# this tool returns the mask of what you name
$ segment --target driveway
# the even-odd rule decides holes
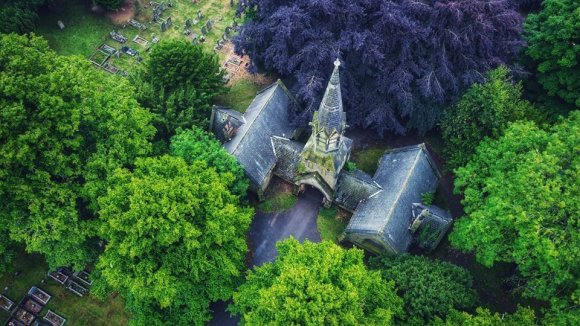
[[[273,261],[277,254],[275,246],[276,242],[292,236],[301,242],[307,239],[313,242],[320,242],[320,235],[317,229],[316,220],[323,197],[321,193],[314,189],[308,188],[298,199],[295,205],[286,211],[274,213],[265,213],[257,211],[251,224],[248,236],[250,248],[252,254],[252,266],[260,266],[267,262]],[[212,320],[209,325],[223,326],[236,325],[240,322],[240,317],[231,317],[225,310],[230,302],[216,302],[209,307],[214,311]]]
[[[316,220],[319,209],[322,203],[322,194],[314,189],[308,188],[298,199],[295,205],[291,208],[283,212],[271,213],[256,212],[249,231],[250,247],[252,254],[252,265],[260,266],[267,262],[273,261],[277,254],[275,246],[276,242],[292,236],[301,242],[307,239],[314,242],[320,242],[320,235],[317,229]]]

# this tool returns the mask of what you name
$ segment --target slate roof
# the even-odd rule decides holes
[[[344,126],[346,123],[346,114],[343,110],[340,84],[339,71],[340,61],[337,59],[334,63],[335,67],[332,74],[326,89],[318,111],[318,119],[319,125],[326,129],[327,133],[330,135],[334,129],[339,133],[342,133]]]
[[[338,182],[336,194],[334,199],[336,204],[352,212],[354,212],[360,202],[365,200],[375,195],[382,190],[382,187],[378,184],[367,174],[359,170],[355,170],[351,172],[343,171],[340,176]]]
[[[396,254],[406,251],[412,240],[412,235],[408,230],[412,217],[411,211],[413,203],[421,202],[421,194],[435,191],[439,176],[438,172],[424,145],[420,144],[389,151],[381,159],[373,180],[381,186],[384,190],[360,204],[354,213],[345,231],[347,235],[354,233],[379,234],[387,245],[391,247]]]
[[[305,144],[277,136],[273,136],[271,139],[275,155],[277,159],[277,163],[274,169],[274,174],[290,182],[293,182],[297,171],[297,166],[300,160],[300,154]]]
[[[276,163],[276,158],[271,140],[271,136],[291,137],[294,130],[289,123],[288,108],[293,98],[280,80],[260,91],[247,109],[243,116],[245,123],[238,128],[237,133],[232,139],[224,144],[224,148],[231,154],[235,156],[243,167],[248,177],[255,186],[263,187],[266,180]]]

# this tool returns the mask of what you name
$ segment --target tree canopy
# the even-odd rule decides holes
[[[51,268],[71,265],[81,269],[90,257],[88,241],[92,233],[92,219],[97,208],[97,198],[107,187],[107,175],[118,167],[129,166],[137,156],[144,155],[150,152],[149,140],[155,131],[150,125],[151,115],[134,100],[131,86],[124,80],[115,79],[100,72],[86,73],[92,68],[84,58],[59,56],[48,48],[46,41],[35,36],[12,35],[0,35],[0,203],[0,220],[7,225],[11,238],[26,245],[26,251],[44,253]]]
[[[232,174],[219,175],[202,161],[196,161],[190,166],[180,157],[166,156],[137,159],[134,170],[117,169],[111,179],[111,184],[106,195],[100,198],[99,218],[103,221],[99,234],[107,243],[105,251],[99,258],[97,265],[101,279],[112,289],[120,291],[128,298],[127,305],[133,314],[135,325],[153,324],[158,325],[202,325],[209,320],[209,302],[229,299],[242,271],[247,248],[245,238],[253,213],[251,209],[239,207],[238,198],[230,193],[227,186],[235,180]]]
[[[407,254],[398,257],[384,256],[378,256],[371,259],[370,263],[371,267],[380,271],[385,280],[394,281],[397,292],[404,300],[404,313],[402,318],[405,325],[424,325],[437,316],[443,318],[454,309],[469,309],[475,306],[477,296],[472,287],[473,278],[468,271],[458,266],[443,261],[432,261],[422,256],[412,256]]]
[[[93,0],[93,2],[102,5],[105,9],[109,10],[113,10],[121,8],[125,0]]]
[[[485,137],[498,138],[510,122],[533,117],[534,110],[530,102],[521,98],[522,94],[522,86],[520,82],[514,83],[511,79],[507,67],[503,66],[487,73],[485,82],[481,84],[477,83],[471,86],[461,98],[457,104],[445,111],[441,124],[442,134],[445,144],[446,163],[452,169],[465,165],[474,153],[477,146]]]
[[[37,8],[45,2],[44,0],[0,0],[0,33],[4,33],[7,34],[13,32],[20,34],[24,34],[34,30],[38,16],[36,12]]]
[[[456,170],[456,190],[464,194],[463,202],[466,215],[455,222],[450,238],[453,247],[474,252],[478,261],[487,266],[499,261],[516,263],[521,274],[527,281],[523,289],[524,294],[542,300],[551,300],[555,307],[565,307],[573,301],[577,306],[579,298],[580,260],[578,229],[580,225],[579,211],[580,185],[580,112],[575,111],[566,119],[547,130],[542,130],[531,122],[518,122],[511,125],[498,140],[486,139],[478,147],[475,155],[467,165]]]
[[[393,283],[382,281],[379,272],[368,271],[363,263],[363,251],[357,249],[345,250],[331,242],[313,243],[307,241],[302,244],[293,238],[277,243],[278,255],[275,261],[268,263],[249,272],[245,283],[234,293],[232,311],[241,315],[245,325],[390,325],[394,316],[401,311],[402,301],[395,293]]]
[[[191,128],[193,129],[181,130],[171,139],[170,150],[172,155],[182,157],[190,164],[198,160],[205,161],[210,167],[214,167],[219,174],[232,174],[235,180],[228,185],[231,192],[237,195],[241,198],[245,197],[249,185],[244,173],[243,169],[236,159],[226,151],[213,135],[202,130],[196,127]]]
[[[477,308],[475,314],[453,310],[449,314],[445,320],[437,317],[432,324],[434,326],[445,326],[466,325],[489,326],[494,326],[498,325],[507,326],[532,326],[537,325],[534,311],[528,308],[524,308],[518,307],[517,311],[512,314],[501,314],[495,313],[483,308]]]
[[[166,139],[174,135],[177,128],[190,128],[195,125],[202,128],[207,125],[212,104],[215,97],[226,92],[222,79],[224,74],[219,65],[217,56],[203,51],[202,47],[180,40],[169,40],[160,42],[152,49],[143,71],[137,74],[137,94],[139,102],[156,114],[155,124],[158,130],[158,138]]]
[[[342,94],[350,125],[371,127],[381,133],[387,130],[401,133],[412,128],[424,132],[435,125],[445,106],[452,102],[472,83],[482,81],[484,72],[501,64],[510,64],[521,46],[521,16],[505,1],[469,0],[462,1],[440,0],[419,1],[397,0],[293,0],[289,1],[267,0],[250,0],[241,2],[248,19],[239,36],[234,39],[237,52],[249,55],[255,65],[295,79],[294,91],[307,109],[304,118],[320,100],[333,67],[331,63],[338,57],[342,60],[341,73]]]
[[[568,102],[580,107],[580,66],[578,57],[580,52],[580,8],[576,0],[543,0],[542,9],[539,13],[529,14],[525,22],[525,37],[528,44],[526,51],[529,56],[537,62],[537,78],[539,82],[548,92],[552,96],[558,96]]]

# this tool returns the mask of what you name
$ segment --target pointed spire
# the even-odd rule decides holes
[[[345,115],[343,111],[341,93],[339,72],[340,60],[337,58],[334,62],[334,68],[319,108],[318,119],[319,124],[326,129],[327,133],[330,134],[336,129],[339,134],[342,134],[346,122],[345,119]]]

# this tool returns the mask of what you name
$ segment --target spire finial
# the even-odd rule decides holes
[[[339,59],[337,57],[335,61],[334,60],[334,65],[337,67],[341,65],[341,63]]]

